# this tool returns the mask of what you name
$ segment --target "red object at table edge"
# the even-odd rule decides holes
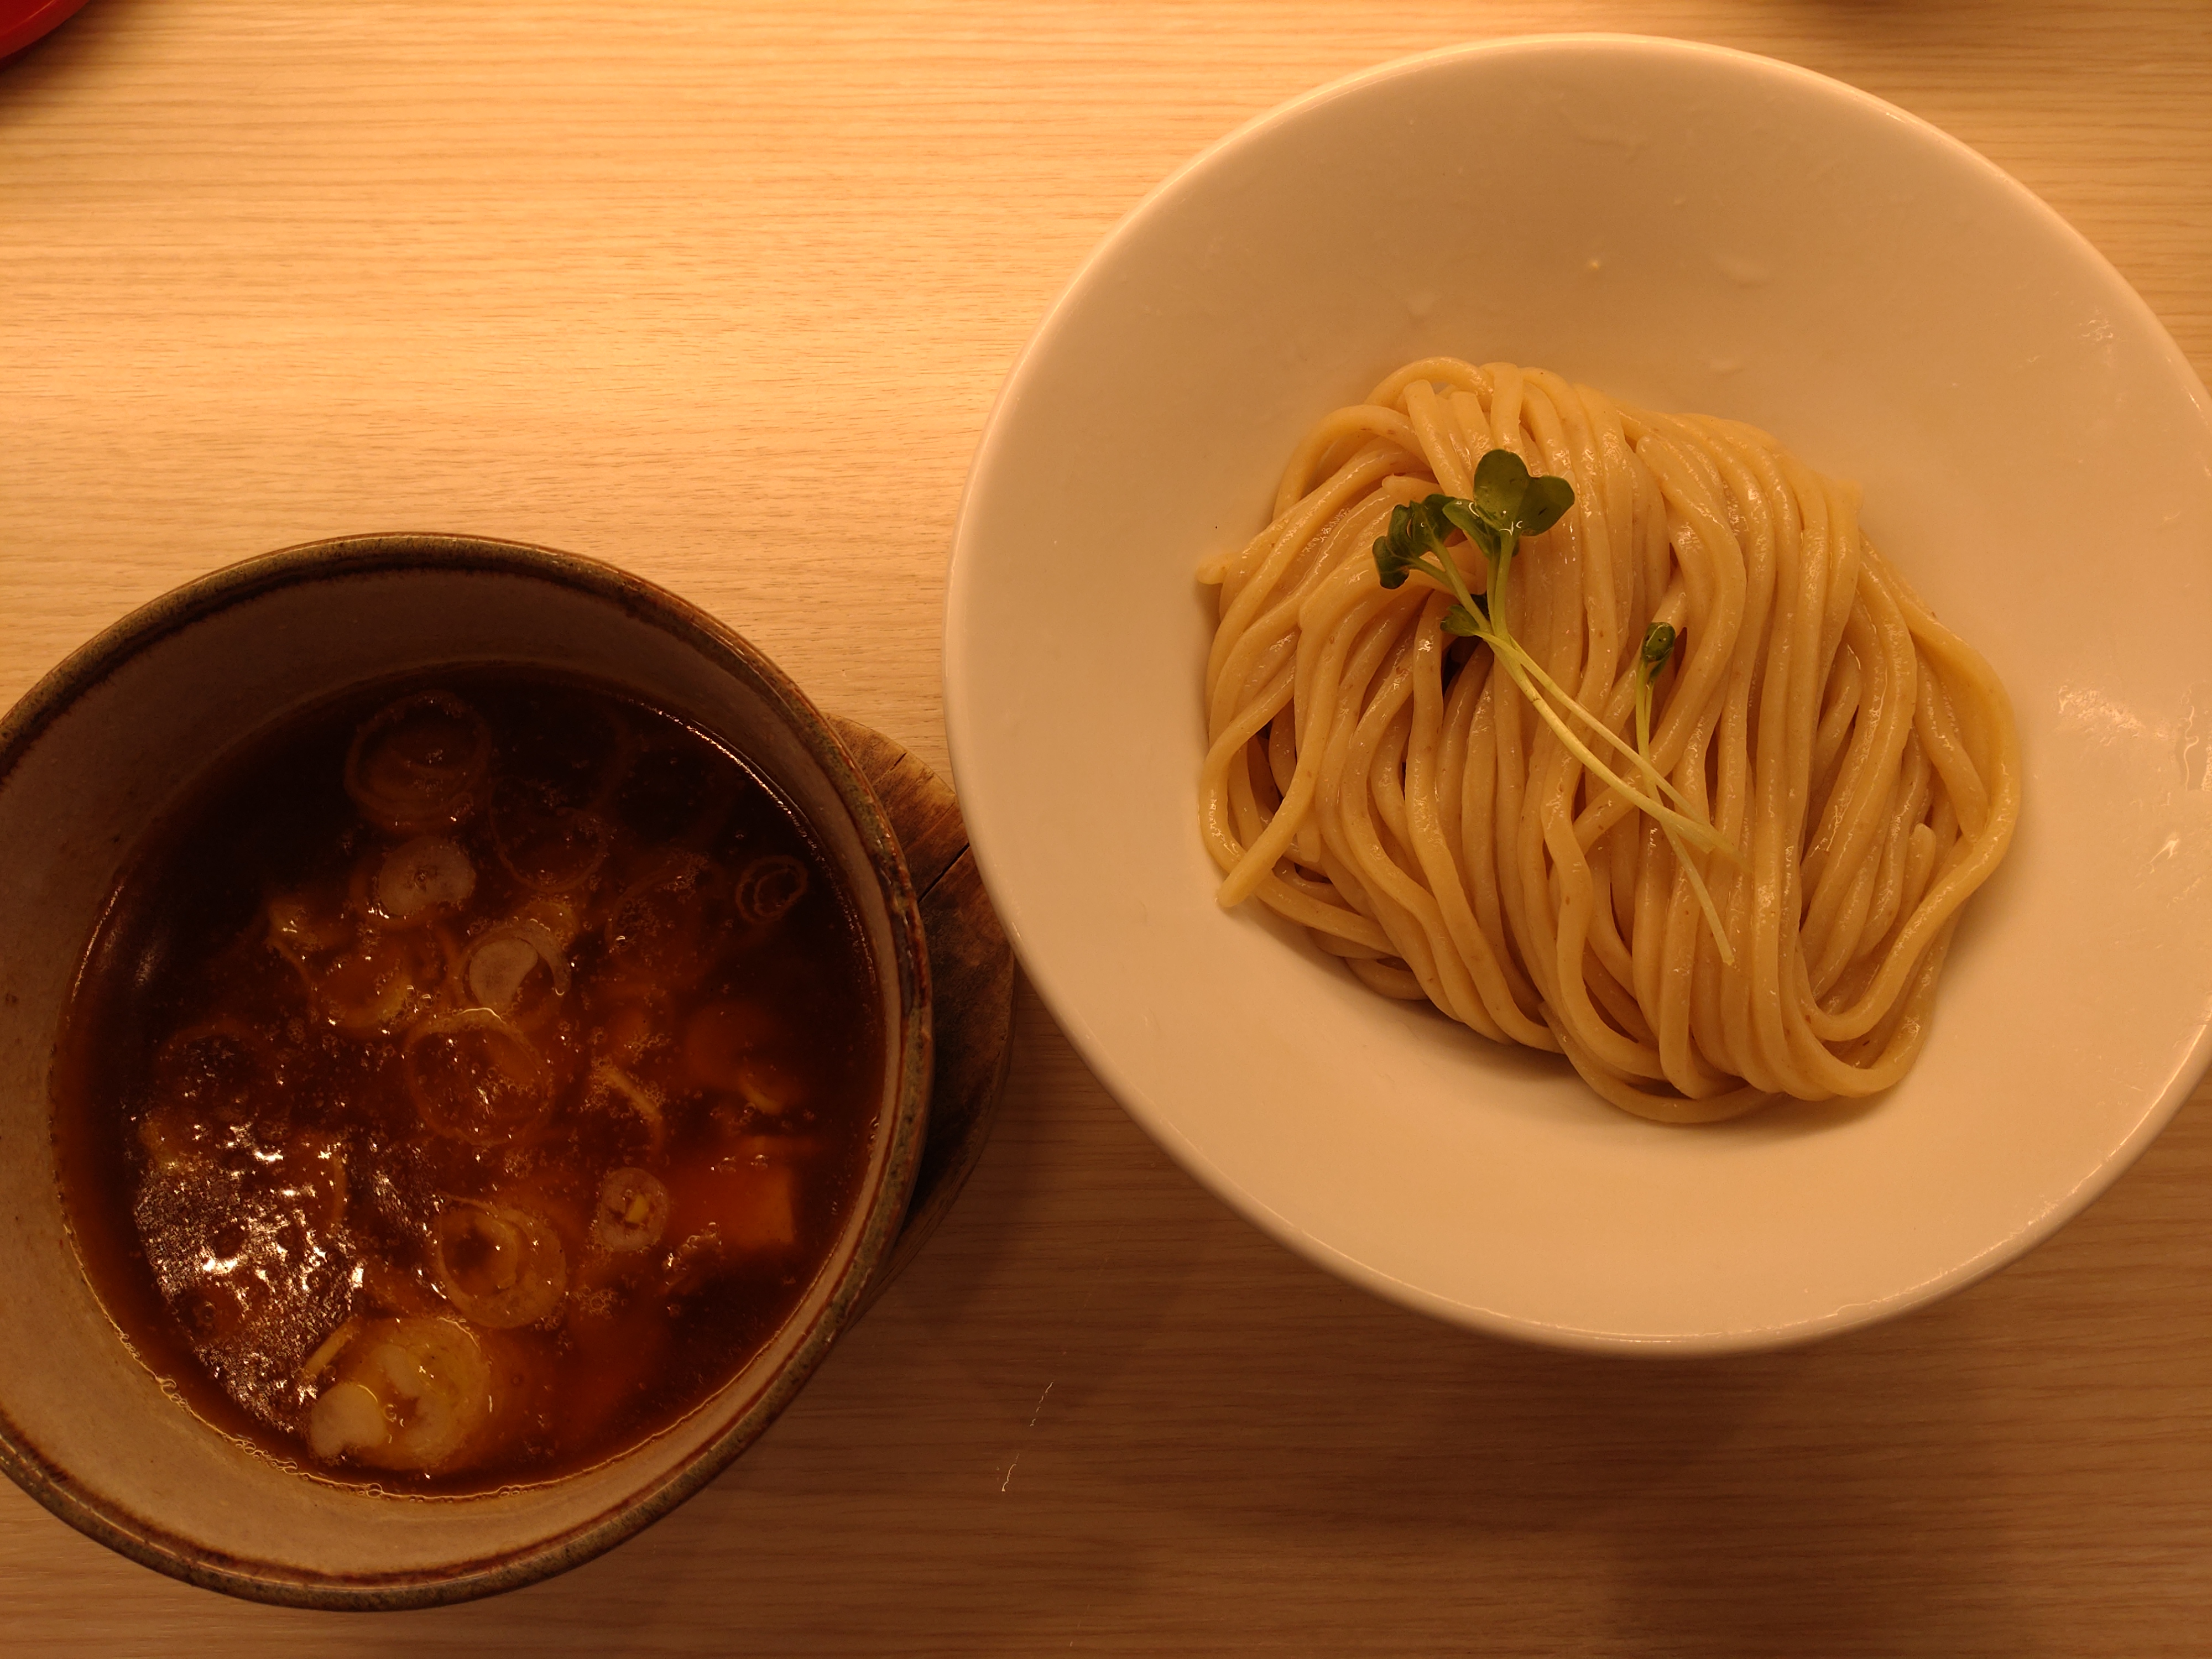
[[[76,13],[87,0],[0,0],[0,58],[4,58],[38,40]]]

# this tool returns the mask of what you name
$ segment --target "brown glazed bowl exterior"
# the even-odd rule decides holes
[[[57,1516],[139,1562],[197,1584],[262,1601],[334,1609],[403,1608],[495,1594],[567,1569],[628,1538],[700,1489],[758,1436],[799,1389],[849,1320],[900,1228],[923,1140],[931,1066],[931,995],[919,911],[903,857],[876,797],[823,718],[779,670],[730,629],[668,592],[599,562],[514,544],[453,536],[382,535],[309,544],[216,571],[137,611],[55,668],[0,723],[0,1467]],[[69,1239],[55,1173],[48,1083],[54,1040],[76,969],[107,896],[141,836],[219,755],[307,702],[384,676],[475,664],[532,664],[591,676],[689,720],[745,757],[800,808],[843,876],[873,949],[887,1044],[877,1138],[865,1188],[835,1252],[781,1334],[738,1377],[677,1425],[599,1467],[535,1486],[453,1499],[387,1497],[302,1476],[215,1431],[169,1396],[128,1348],[88,1284]]]

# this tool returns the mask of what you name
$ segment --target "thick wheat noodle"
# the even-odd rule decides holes
[[[1937,977],[1963,904],[2002,859],[2020,813],[2020,756],[2008,698],[1984,660],[1935,619],[1859,529],[1857,489],[1820,477],[1759,430],[1714,417],[1644,413],[1543,371],[1432,357],[1408,365],[1318,424],[1292,454],[1265,530],[1199,573],[1219,589],[1220,620],[1207,665],[1200,823],[1229,906],[1254,899],[1303,927],[1375,991],[1429,1002],[1487,1037],[1561,1052],[1606,1100],[1668,1122],[1717,1121],[1775,1097],[1861,1097],[1893,1085],[1924,1045]],[[1632,745],[1641,642],[1655,621],[1675,627],[1681,642],[1654,687],[1649,755],[1690,817],[1711,827],[1736,858],[1693,851],[1734,957],[1725,963],[1688,877],[1661,827],[1569,750],[1487,648],[1442,629],[1449,598],[1424,575],[1384,591],[1371,552],[1395,507],[1437,492],[1466,496],[1480,457],[1497,447],[1572,483],[1576,502],[1554,528],[1521,544],[1505,592],[1510,629],[1552,680]],[[1554,702],[1580,738],[1639,787],[1637,769]],[[1478,592],[1486,573],[1474,550],[1452,549]]]

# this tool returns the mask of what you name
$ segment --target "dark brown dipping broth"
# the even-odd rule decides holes
[[[602,690],[530,671],[487,669],[363,691],[286,723],[204,785],[134,856],[91,946],[66,1019],[54,1076],[64,1206],[93,1282],[140,1356],[206,1419],[307,1470],[393,1490],[455,1493],[550,1478],[605,1460],[672,1424],[736,1375],[787,1320],[835,1247],[865,1181],[884,1072],[878,979],[853,905],[799,815],[737,758],[672,719]]]

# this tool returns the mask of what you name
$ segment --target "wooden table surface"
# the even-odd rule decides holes
[[[998,383],[1042,310],[1092,243],[1170,168],[1249,116],[1341,72],[1462,39],[1567,27],[1663,31],[1769,52],[1841,77],[1935,121],[2014,173],[2080,228],[2143,294],[2202,374],[2212,373],[2212,8],[1777,2],[1766,4],[773,5],[557,0],[94,0],[72,24],[0,69],[0,700],[12,699],[87,635],[180,580],[258,550],[346,531],[439,527],[534,540],[618,562],[702,604],[765,646],[830,709],[871,723],[942,767],[938,641],[948,540],[967,462]],[[2212,1651],[2212,1099],[2200,1093],[2134,1170],[2050,1245],[1980,1287],[1887,1327],[1764,1358],[1659,1363],[1571,1357],[1470,1336],[1369,1298],[1269,1243],[1183,1175],[1123,1115],[1026,989],[998,1136],[946,1228],[763,1443],[703,1495],[632,1543],[562,1578],[484,1604],[378,1618],[271,1610],[191,1589],[112,1556],[0,1485],[0,1647],[19,1654],[1213,1652],[2141,1655]],[[875,576],[857,588],[846,555],[857,539]]]

